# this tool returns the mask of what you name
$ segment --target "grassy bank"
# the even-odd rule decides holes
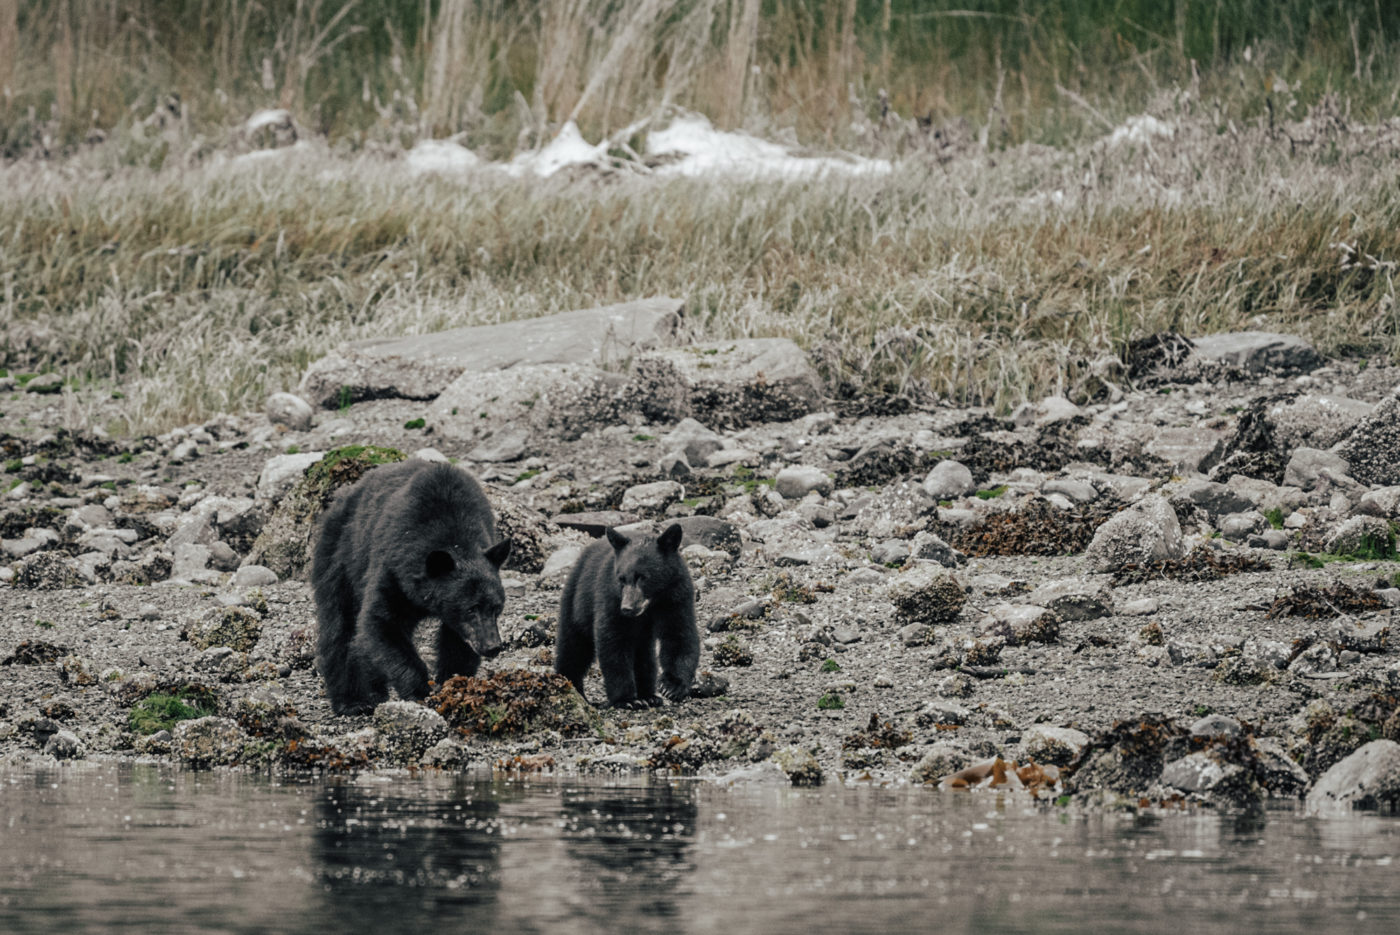
[[[694,326],[708,336],[789,335],[811,350],[833,392],[915,391],[1001,406],[1073,387],[1095,358],[1114,353],[1131,337],[1166,329],[1195,333],[1233,328],[1273,328],[1301,333],[1330,351],[1389,356],[1400,347],[1393,278],[1400,247],[1400,139],[1391,131],[1346,126],[1335,112],[1270,133],[1263,125],[1241,129],[1185,108],[1176,137],[1145,147],[1019,148],[990,157],[976,146],[952,161],[906,159],[889,178],[741,184],[647,178],[519,180],[491,171],[460,181],[407,177],[399,163],[376,157],[315,157],[252,169],[213,164],[192,170],[154,172],[74,161],[15,165],[0,173],[0,315],[5,321],[3,367],[56,367],[76,380],[117,380],[126,391],[127,430],[149,431],[226,410],[257,408],[266,392],[294,385],[306,363],[342,340],[507,319],[661,293],[685,296]]]
[[[593,140],[675,106],[702,111],[724,126],[793,130],[806,141],[858,145],[864,123],[885,109],[936,125],[966,117],[995,145],[1072,140],[1141,109],[1165,89],[1188,87],[1238,120],[1253,119],[1296,98],[1304,108],[1329,91],[1348,100],[1357,119],[1376,120],[1396,113],[1400,6],[1375,0],[674,0],[298,0],[261,4],[246,0],[0,0],[0,155],[62,151],[96,135],[143,135],[152,113],[192,134],[214,139],[259,107],[286,106],[306,128],[352,144],[464,132],[472,146],[500,156],[536,142],[573,117]],[[164,157],[138,145],[128,152],[132,161]]]

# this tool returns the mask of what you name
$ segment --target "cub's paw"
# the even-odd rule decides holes
[[[684,685],[676,682],[664,681],[659,690],[659,694],[669,701],[678,703],[686,699],[689,694],[689,686]]]
[[[641,710],[652,706],[647,699],[633,698],[619,700],[608,703],[607,707],[626,710]]]

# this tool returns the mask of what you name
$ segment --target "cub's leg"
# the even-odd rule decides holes
[[[633,662],[637,699],[648,706],[658,706],[665,702],[656,694],[657,666],[655,642],[651,635],[651,628],[647,627],[635,645]]]
[[[556,637],[554,669],[556,673],[563,675],[571,681],[580,695],[584,695],[584,678],[595,657],[595,649],[591,621],[581,619],[566,606],[562,606]]]
[[[482,658],[455,632],[443,623],[438,629],[436,679],[439,688],[455,675],[476,675]]]
[[[325,583],[319,590],[317,605],[317,639],[316,666],[325,683],[328,697],[333,711],[338,714],[359,713],[366,700],[363,696],[365,689],[358,662],[350,650],[354,634],[355,620],[353,597],[340,578]]]
[[[638,636],[634,631],[636,627],[621,621],[610,621],[605,625],[597,627],[596,647],[599,665],[603,675],[608,707],[635,709],[647,706],[646,702],[639,699],[634,671],[636,647]]]
[[[693,604],[688,602],[676,609],[664,625],[659,627],[660,666],[662,674],[660,694],[668,700],[678,702],[688,698],[698,665],[700,650],[700,643]]]

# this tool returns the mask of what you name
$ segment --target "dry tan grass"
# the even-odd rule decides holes
[[[98,151],[86,159],[0,168],[0,314],[6,367],[57,367],[76,379],[116,380],[124,387],[129,430],[150,431],[224,411],[257,407],[267,392],[294,386],[305,365],[342,340],[510,319],[654,294],[684,295],[695,327],[708,335],[791,335],[812,352],[834,392],[911,392],[1003,407],[1073,386],[1095,360],[1145,332],[1263,328],[1299,332],[1331,352],[1393,355],[1400,341],[1394,290],[1395,261],[1400,254],[1400,129],[1345,127],[1330,110],[1279,129],[1232,130],[1182,104],[1177,135],[1145,147],[1022,148],[989,155],[974,148],[952,161],[908,159],[890,177],[774,183],[651,178],[518,180],[490,171],[458,180],[410,177],[395,160],[323,157],[249,169],[216,162],[195,170],[150,172],[114,166]]]

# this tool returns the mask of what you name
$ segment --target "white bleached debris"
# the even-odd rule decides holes
[[[770,178],[805,178],[820,174],[883,175],[893,170],[889,160],[877,159],[796,156],[782,145],[743,134],[716,130],[704,116],[688,115],[677,119],[667,128],[649,134],[646,147],[649,155],[657,156],[674,155],[682,158],[658,167],[657,174],[696,176],[718,173]]]
[[[265,127],[288,128],[293,126],[293,118],[288,110],[279,108],[258,110],[245,123],[243,128],[245,133],[250,135]]]
[[[231,165],[239,168],[258,165],[269,165],[322,152],[322,148],[304,140],[300,140],[293,144],[277,148],[254,150],[237,156],[230,160]]]
[[[519,154],[503,167],[509,174],[517,176],[529,173],[542,177],[547,177],[566,167],[576,165],[597,165],[606,159],[606,142],[595,146],[587,143],[575,123],[570,121],[563,125],[554,139],[543,148],[535,152]]]
[[[421,140],[405,154],[405,162],[409,170],[415,174],[440,173],[452,173],[472,171],[482,166],[483,162],[473,151],[451,140]]]
[[[1175,131],[1173,126],[1150,115],[1136,115],[1129,118],[1121,125],[1113,130],[1106,139],[1108,148],[1115,148],[1124,144],[1141,145],[1150,145],[1154,138],[1171,138]]]

